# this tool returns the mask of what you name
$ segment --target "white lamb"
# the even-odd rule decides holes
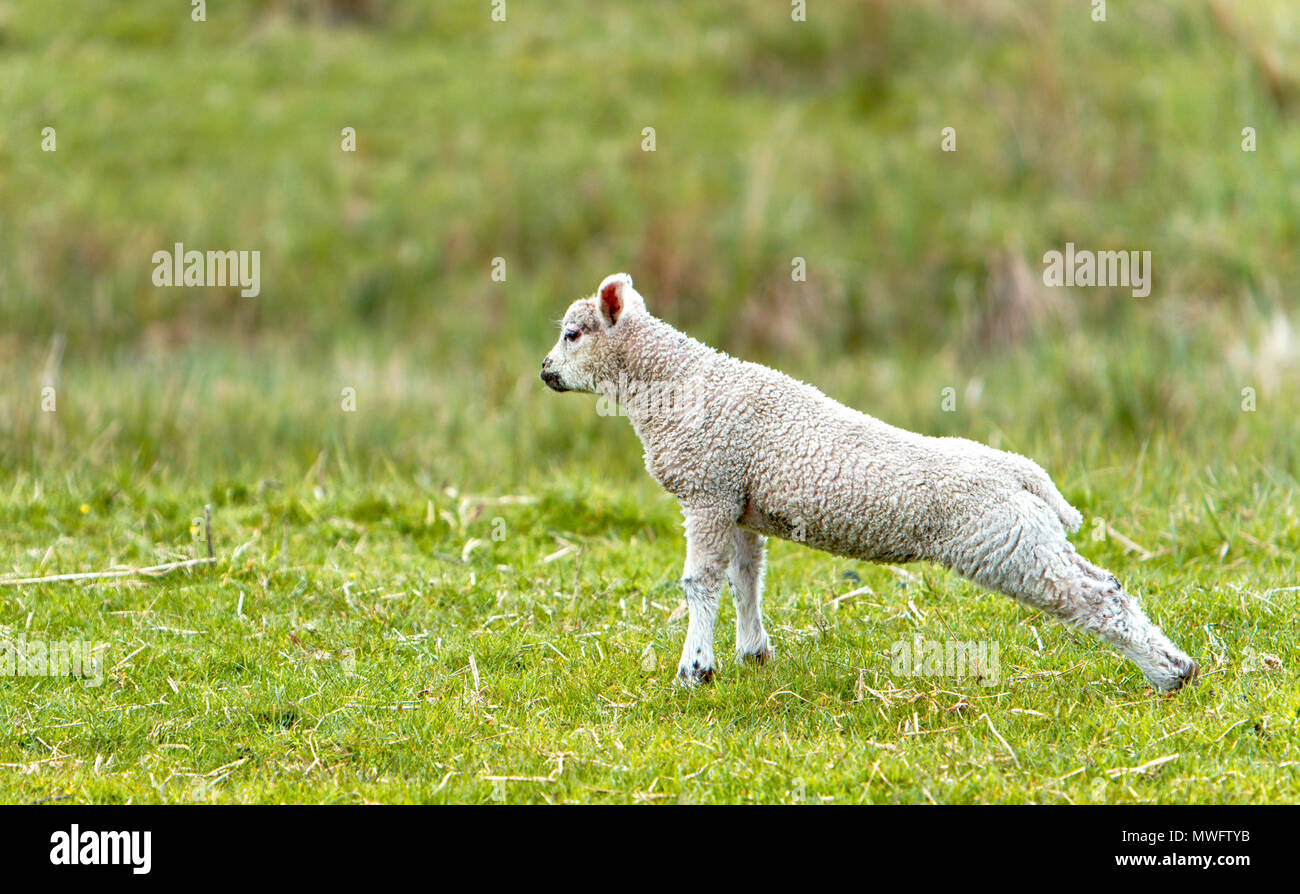
[[[574,302],[564,316],[561,338],[543,362],[541,377],[555,391],[597,392],[616,397],[643,444],[647,471],[682,504],[687,541],[683,584],[690,617],[677,680],[686,685],[710,681],[714,675],[713,630],[724,576],[730,581],[736,610],[737,658],[764,662],[774,653],[760,615],[766,534],[858,559],[894,563],[930,560],[1103,638],[1132,660],[1158,689],[1172,691],[1196,677],[1199,667],[1152,624],[1114,576],[1079,557],[1065,536],[1083,520],[1035,462],[964,439],[927,437],[903,430],[837,403],[814,388],[774,370],[717,352],[649,314],[629,275],[607,276],[594,296]]]

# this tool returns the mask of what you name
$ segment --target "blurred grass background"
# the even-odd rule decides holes
[[[0,469],[103,467],[186,473],[309,467],[324,446],[365,468],[379,458],[452,482],[501,482],[590,456],[635,471],[634,443],[538,386],[535,370],[565,306],[612,270],[630,270],[656,314],[726,350],[782,366],[856,406],[917,429],[987,438],[1000,431],[1021,448],[1056,430],[1067,453],[1083,430],[1130,452],[1157,431],[1216,455],[1256,451],[1295,474],[1297,248],[1300,244],[1300,18],[1287,3],[1112,5],[1105,24],[1071,2],[818,2],[801,24],[784,3],[625,4],[510,2],[506,23],[493,23],[488,4],[269,0],[211,6],[202,24],[176,3],[0,3],[0,374]],[[1041,255],[1065,245],[1153,251],[1153,296],[1134,300],[1125,289],[1044,290]],[[189,248],[261,250],[262,295],[241,299],[236,288],[154,288],[151,254],[180,240]],[[58,413],[40,412],[41,385],[58,375]],[[341,388],[358,388],[357,414],[339,412]],[[956,128],[958,152],[940,152],[940,129]],[[791,282],[791,258],[807,259],[808,283]],[[1259,392],[1259,412],[1241,412],[1242,387]],[[57,372],[46,361],[58,335],[67,341]],[[958,413],[940,411],[942,388],[958,392]],[[41,152],[41,129],[57,128],[57,152]],[[1256,128],[1259,151],[1242,152],[1242,127]],[[341,128],[356,127],[357,152],[341,151]],[[642,128],[656,128],[657,152],[641,151]],[[507,282],[491,280],[493,258],[505,258]]]

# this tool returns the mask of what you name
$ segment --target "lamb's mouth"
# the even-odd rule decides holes
[[[562,383],[558,374],[551,370],[547,369],[543,369],[540,375],[541,379],[548,387],[557,392],[565,392],[569,390]]]

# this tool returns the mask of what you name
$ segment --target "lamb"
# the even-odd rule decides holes
[[[1195,678],[1199,667],[1157,628],[1114,576],[1079,556],[1067,537],[1083,520],[1040,467],[1029,459],[960,438],[923,436],[895,427],[836,402],[813,387],[764,366],[735,359],[685,335],[649,313],[630,276],[621,272],[605,278],[593,296],[574,302],[565,313],[560,339],[544,360],[540,377],[552,390],[596,393],[618,402],[643,444],[646,469],[682,506],[687,543],[683,583],[689,623],[675,681],[684,686],[710,682],[714,675],[713,628],[724,578],[730,582],[736,613],[737,660],[764,663],[775,654],[761,615],[766,536],[777,536],[851,558],[888,563],[931,561],[1102,638],[1130,658],[1157,689],[1172,692]]]

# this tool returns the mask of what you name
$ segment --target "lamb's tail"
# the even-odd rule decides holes
[[[1026,459],[1022,481],[1025,488],[1032,494],[1043,500],[1057,515],[1066,531],[1071,533],[1078,530],[1082,523],[1082,514],[1067,502],[1046,472],[1035,463]]]

